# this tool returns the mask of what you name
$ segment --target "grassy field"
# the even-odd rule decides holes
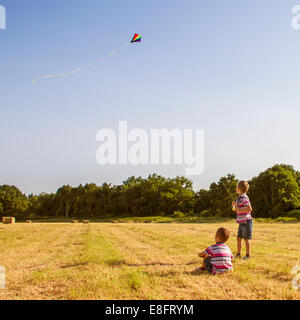
[[[200,259],[196,257],[198,252],[214,242],[215,231],[220,226],[226,226],[231,230],[232,236],[229,241],[229,245],[235,254],[237,224],[233,221],[225,221],[217,223],[154,223],[148,224],[126,223],[92,223],[88,225],[64,223],[44,223],[0,225],[0,264],[6,267],[6,290],[0,290],[0,299],[300,299],[300,290],[294,290],[290,284],[294,276],[290,272],[295,265],[300,265],[300,223],[254,223],[253,258],[249,261],[234,261],[234,272],[219,276],[212,276],[206,272],[200,273],[194,272],[195,267],[200,266]]]

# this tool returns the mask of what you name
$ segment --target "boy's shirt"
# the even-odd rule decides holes
[[[237,207],[236,211],[237,215],[237,220],[236,218],[237,223],[245,223],[252,218],[251,213],[251,211],[247,212],[240,212],[240,209],[244,209],[246,207],[251,205],[249,198],[246,194],[243,194],[237,198]]]
[[[233,270],[232,262],[233,258],[233,257],[232,253],[230,249],[226,244],[222,243],[217,243],[209,247],[204,251],[207,255],[211,256],[211,265],[213,266],[212,273],[215,274]]]

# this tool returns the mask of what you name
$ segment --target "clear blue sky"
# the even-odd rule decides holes
[[[89,182],[119,184],[130,175],[145,176],[153,172],[172,177],[184,174],[184,166],[98,166],[95,155],[99,145],[94,138],[100,128],[117,128],[118,120],[127,120],[130,128],[142,128],[148,130],[152,128],[205,128],[205,170],[201,176],[192,178],[195,188],[205,187],[226,173],[235,173],[238,178],[248,179],[276,163],[290,163],[300,170],[300,107],[300,31],[291,29],[292,9],[300,0],[187,0],[113,0],[107,1],[83,0],[0,0],[7,10],[7,30],[0,31],[0,184],[15,184],[25,193],[54,192],[63,184],[76,185]],[[38,75],[66,72],[104,56],[128,41],[135,32],[143,34],[143,43],[133,46],[87,70],[70,77],[43,80],[33,87],[32,80]]]

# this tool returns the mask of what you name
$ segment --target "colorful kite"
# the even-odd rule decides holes
[[[64,73],[53,74],[49,75],[41,76],[37,78],[33,81],[33,84],[35,84],[39,81],[43,79],[61,77],[66,77],[72,75],[81,71],[82,69],[94,66],[95,65],[101,60],[103,60],[103,58],[96,61],[90,63],[86,65],[76,69],[70,72]],[[107,55],[107,57],[110,57],[121,51],[132,43],[141,42],[142,36],[139,34],[137,34],[135,33],[131,41],[131,42],[125,44],[121,47],[119,49],[115,50]]]
[[[131,43],[140,42],[141,42],[142,36],[140,34],[136,34],[136,32],[131,41]]]

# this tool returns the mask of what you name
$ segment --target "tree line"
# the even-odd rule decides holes
[[[42,193],[38,195],[25,195],[16,186],[0,185],[0,216],[14,216],[20,219],[51,218],[61,217],[74,218],[87,218],[132,217],[188,215],[207,216],[234,217],[234,214],[231,209],[231,202],[237,198],[235,189],[238,181],[232,173],[223,177],[217,182],[211,184],[208,190],[202,189],[198,191],[194,191],[192,181],[184,177],[167,178],[153,173],[145,179],[140,177],[130,177],[120,185],[113,185],[105,183],[99,186],[93,183],[72,187],[67,185],[59,188],[55,194]],[[300,172],[295,170],[293,166],[281,164],[268,169],[249,181],[250,186],[249,195],[253,209],[253,216],[258,217],[275,218],[288,215],[291,210],[300,208]]]

